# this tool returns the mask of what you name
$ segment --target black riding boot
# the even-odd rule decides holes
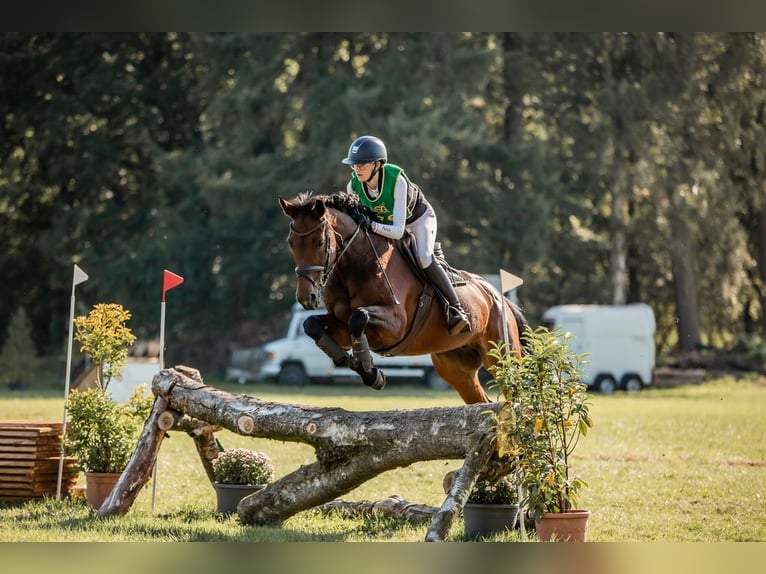
[[[450,334],[457,334],[466,330],[470,330],[470,324],[468,318],[463,309],[452,284],[444,269],[434,261],[424,271],[431,282],[437,288],[448,303],[447,313],[448,317],[447,321]]]

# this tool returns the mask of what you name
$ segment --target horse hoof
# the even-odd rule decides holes
[[[381,390],[385,387],[386,381],[386,377],[380,369],[374,368],[371,373],[367,376],[363,378],[364,384],[370,387],[374,390]]]

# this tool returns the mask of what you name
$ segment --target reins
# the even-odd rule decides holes
[[[301,237],[305,237],[323,228],[326,235],[331,228],[344,246],[336,258],[332,258],[333,250],[330,246],[330,242],[326,241],[325,259],[323,265],[304,265],[295,267],[295,273],[297,277],[304,277],[317,289],[322,290],[334,271],[337,265],[356,239],[362,227],[358,225],[349,239],[345,241],[339,232],[331,227],[328,220],[324,218],[313,228],[305,232],[300,232],[295,229],[292,220],[290,224],[291,232]],[[399,305],[400,303],[396,296],[387,274],[380,261],[379,256],[368,231],[365,231],[371,250],[382,273],[395,304]],[[323,272],[318,282],[308,275],[319,271]]]
[[[390,292],[393,300],[396,305],[400,305],[400,302],[396,296],[386,272],[381,263],[380,258],[374,245],[372,239],[367,231],[366,234],[372,251],[375,256],[376,260]]]
[[[333,229],[333,231],[340,240],[343,246],[338,256],[333,259],[332,256],[334,249],[330,246],[330,242],[326,241],[325,259],[323,265],[311,265],[295,266],[295,272],[296,276],[305,278],[316,288],[322,290],[334,271],[337,264],[353,243],[359,233],[361,226],[357,226],[354,232],[348,240],[344,241],[340,233]],[[324,228],[326,236],[330,227],[329,222],[325,217],[315,227],[305,232],[300,232],[295,229],[291,220],[290,227],[291,232],[301,237],[307,236],[315,232],[321,228]],[[322,274],[318,282],[309,276],[310,273],[318,272],[322,270]]]

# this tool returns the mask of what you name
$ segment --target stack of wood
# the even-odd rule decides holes
[[[698,368],[685,368],[657,367],[655,370],[655,387],[660,388],[675,387],[683,385],[698,384],[704,382],[707,370]]]
[[[49,421],[33,421],[7,420],[0,422],[0,501],[23,501],[56,495],[63,424]],[[71,457],[64,457],[61,492],[65,496],[72,490],[77,480],[78,472],[74,469],[75,459]]]

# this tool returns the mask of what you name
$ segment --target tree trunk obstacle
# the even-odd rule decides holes
[[[486,411],[498,411],[499,403],[406,410],[361,412],[264,401],[247,395],[233,394],[205,385],[198,371],[182,366],[158,372],[151,385],[156,399],[133,454],[119,482],[99,510],[99,517],[126,514],[149,478],[166,430],[181,430],[192,436],[204,468],[212,482],[212,460],[219,454],[213,434],[222,428],[246,436],[310,444],[315,450],[317,462],[301,467],[242,500],[237,508],[240,519],[245,524],[279,523],[299,512],[314,507],[327,509],[355,506],[335,499],[383,472],[421,461],[444,459],[463,459],[463,467],[445,477],[445,501],[438,509],[408,503],[397,497],[378,503],[356,503],[356,510],[389,510],[402,516],[431,516],[425,541],[443,540],[462,509],[477,478],[491,479],[508,473],[509,463],[497,459],[491,437],[495,420]]]

